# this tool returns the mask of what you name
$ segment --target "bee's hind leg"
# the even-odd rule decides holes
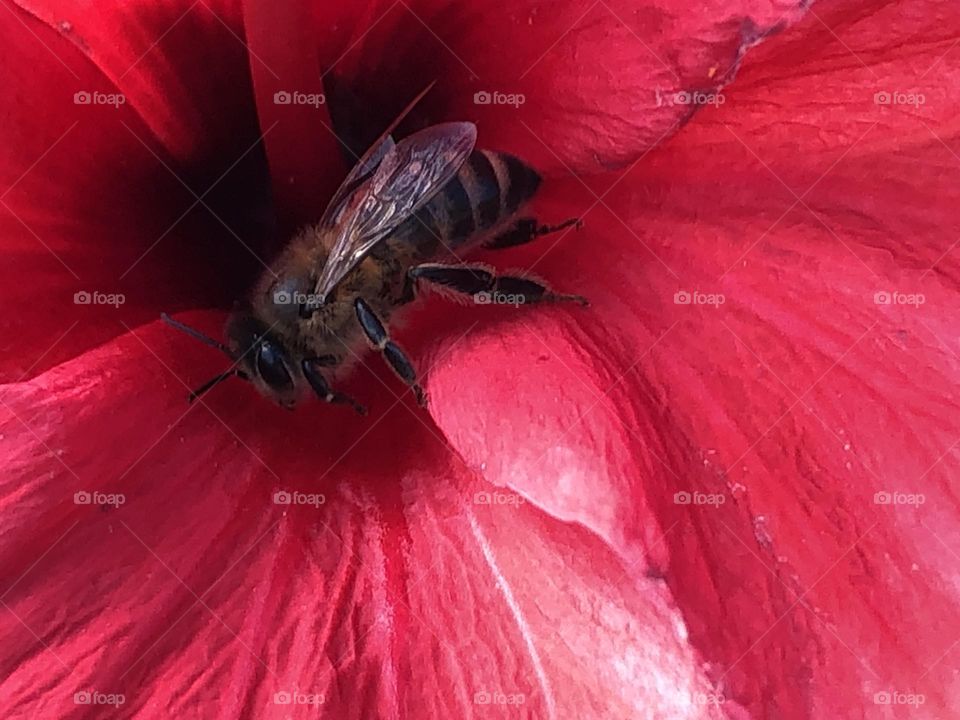
[[[357,298],[355,302],[355,308],[358,320],[367,338],[381,353],[388,364],[396,373],[415,393],[418,404],[425,407],[426,401],[426,394],[417,382],[417,373],[412,363],[400,347],[390,340],[384,325],[370,306],[361,298]]]
[[[343,393],[332,390],[329,384],[318,369],[325,365],[324,358],[308,358],[303,360],[302,367],[304,375],[311,387],[320,399],[328,403],[350,405],[359,415],[367,415],[366,408],[347,395]]]
[[[578,218],[571,218],[555,226],[540,225],[535,218],[526,217],[518,219],[512,227],[484,243],[483,247],[490,249],[501,249],[518,246],[532,241],[541,236],[561,231],[569,227],[574,226],[578,229],[582,227],[582,220]]]
[[[448,292],[464,298],[472,298],[476,304],[528,304],[550,302],[574,302],[587,307],[588,301],[581,295],[556,293],[545,284],[535,278],[512,275],[495,274],[491,269],[481,265],[449,265],[429,263],[410,268],[407,274],[415,280],[435,285],[441,293]]]

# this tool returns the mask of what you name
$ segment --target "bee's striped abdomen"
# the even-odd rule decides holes
[[[475,149],[456,175],[412,220],[426,226],[423,231],[434,234],[438,249],[443,245],[452,249],[497,225],[517,211],[521,205],[534,195],[540,184],[540,177],[534,170],[511,155]]]

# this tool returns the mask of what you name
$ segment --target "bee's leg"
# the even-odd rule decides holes
[[[439,286],[440,291],[450,291],[464,297],[472,297],[476,304],[529,304],[547,302],[576,302],[584,306],[589,304],[585,298],[579,295],[555,293],[541,281],[532,278],[515,275],[497,275],[485,266],[477,265],[446,265],[433,263],[420,265],[410,269],[407,273],[414,279]]]
[[[327,360],[327,356],[317,358],[308,358],[303,360],[302,367],[304,375],[311,387],[320,398],[326,402],[336,404],[349,404],[359,415],[366,415],[367,409],[345,394],[332,390],[323,375],[319,372],[319,368],[330,364]]]
[[[519,218],[512,227],[488,241],[482,246],[489,249],[500,249],[518,246],[529,242],[539,237],[566,229],[571,226],[576,226],[578,230],[583,224],[579,218],[571,218],[555,226],[539,225],[536,218]]]
[[[355,302],[355,308],[358,320],[365,334],[370,341],[382,354],[384,358],[390,366],[405,383],[413,389],[418,403],[423,407],[426,403],[426,396],[423,390],[417,382],[417,373],[411,362],[402,349],[390,339],[384,326],[371,307],[361,298],[357,298]]]
[[[405,273],[402,289],[400,295],[397,299],[397,304],[406,304],[416,299],[416,286],[414,278],[408,273]]]

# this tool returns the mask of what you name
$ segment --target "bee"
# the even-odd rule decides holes
[[[234,365],[190,393],[191,402],[231,376],[251,382],[263,395],[290,409],[311,392],[327,403],[342,404],[364,415],[365,407],[334,387],[336,380],[367,345],[375,349],[424,406],[427,400],[410,357],[390,336],[388,328],[395,311],[415,299],[419,291],[430,288],[449,298],[487,303],[506,297],[516,304],[569,301],[587,305],[583,296],[556,293],[534,277],[497,273],[487,265],[459,261],[460,255],[476,248],[510,248],[581,223],[576,217],[551,227],[521,213],[542,182],[537,171],[511,155],[475,148],[476,126],[466,121],[432,125],[395,143],[391,133],[429,88],[412,101],[357,162],[333,197],[319,222],[297,233],[227,322],[225,343],[221,343],[163,314],[166,322],[228,355]]]

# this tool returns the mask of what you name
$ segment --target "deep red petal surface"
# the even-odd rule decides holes
[[[21,41],[24,47],[36,44],[44,45],[51,63],[63,65],[75,73],[70,45],[99,70],[104,80],[125,96],[129,104],[172,156],[183,163],[198,163],[234,149],[238,134],[249,132],[252,110],[246,47],[243,42],[241,10],[238,2],[217,0],[195,2],[181,1],[159,4],[143,0],[120,6],[70,3],[57,0],[6,0],[7,21],[29,36]],[[41,36],[36,23],[28,21],[31,16],[53,31]],[[72,92],[69,97],[53,99],[72,103]],[[41,80],[37,89],[44,89],[45,81]]]
[[[314,716],[315,708],[276,705],[274,694],[295,691],[324,697],[322,712],[329,717],[470,717],[513,710],[482,698],[521,697],[524,714],[564,716],[573,710],[593,717],[701,717],[695,698],[708,690],[663,583],[641,578],[585,529],[560,525],[529,504],[483,504],[492,489],[446,450],[423,414],[397,406],[385,416],[331,425],[319,409],[299,416],[326,430],[304,434],[298,417],[257,405],[244,391],[185,413],[177,374],[187,373],[202,353],[161,361],[174,344],[160,323],[5,392],[2,431],[6,473],[0,492],[4,513],[0,573],[11,580],[0,632],[4,647],[20,649],[4,658],[0,705],[25,706],[57,717],[81,716],[73,693],[91,691],[126,696],[124,712],[146,717]],[[281,489],[326,495],[320,507],[276,505],[272,495]],[[123,493],[124,503],[109,509],[75,503],[75,492]],[[137,368],[148,369],[163,392],[141,393]]]
[[[50,7],[36,3],[29,6],[43,21],[8,2],[0,12],[3,53],[2,80],[8,99],[0,113],[0,128],[6,145],[0,157],[0,236],[5,261],[0,268],[0,285],[4,306],[17,309],[0,319],[0,379],[9,382],[40,371],[156,317],[159,311],[206,305],[228,306],[261,265],[253,254],[264,242],[265,175],[243,45],[232,35],[224,9],[216,16],[202,5],[148,9],[133,5],[112,13],[105,8]],[[74,305],[77,291],[123,294],[127,302],[118,309]],[[123,94],[127,101],[118,106],[75,103],[74,93]],[[197,73],[191,69],[203,66],[223,68],[217,73]]]
[[[953,392],[958,372],[957,324],[958,143],[954,69],[943,67],[957,17],[892,6],[866,17],[827,15],[839,38],[815,26],[802,35],[819,52],[806,63],[798,62],[797,45],[745,67],[722,109],[704,114],[667,148],[654,154],[585,217],[587,229],[562,241],[536,268],[566,291],[586,292],[595,303],[586,313],[508,313],[504,325],[484,327],[432,376],[438,423],[463,456],[495,484],[519,491],[557,517],[579,522],[657,575],[664,574],[714,681],[758,717],[851,717],[950,716],[957,706],[947,692],[957,634],[955,590],[948,583],[956,540],[955,445],[960,434]],[[545,215],[556,218],[596,199],[573,182],[570,194]],[[874,695],[886,692],[923,694],[925,706],[878,707]],[[923,94],[921,107],[877,105],[875,92]],[[677,505],[675,492],[724,495],[722,507]],[[675,292],[723,294],[722,306],[676,304]],[[879,61],[906,36],[927,38],[899,62]],[[877,504],[876,492],[924,497],[922,506]],[[923,295],[923,304],[877,304],[885,298]],[[533,249],[515,263],[524,268],[538,257]]]
[[[528,268],[593,300],[592,308],[472,308],[454,315],[435,298],[401,337],[426,371],[433,418],[393,403],[394,379],[360,369],[347,389],[374,403],[375,415],[360,421],[317,406],[289,415],[236,386],[187,411],[179,376],[192,382],[218,369],[218,359],[156,323],[143,328],[161,271],[182,289],[201,263],[149,252],[137,297],[124,307],[135,333],[78,356],[121,324],[81,315],[87,344],[55,349],[27,372],[32,381],[1,387],[0,572],[3,582],[1,705],[9,716],[89,716],[72,695],[82,690],[125,693],[124,713],[141,717],[770,717],[950,717],[958,710],[949,691],[956,638],[954,573],[956,384],[958,134],[950,11],[939,4],[827,7],[745,66],[722,107],[703,110],[672,142],[629,171],[586,181],[612,190],[602,203],[578,180],[557,181],[565,164],[578,171],[636,159],[671,111],[630,114],[612,73],[572,80],[563,70],[599,38],[619,52],[623,41],[595,5],[527,77],[544,119],[507,122],[513,109],[469,105],[476,87],[462,77],[464,97],[439,92],[425,114],[475,111],[489,143],[535,158],[555,176],[538,209],[547,220],[583,213],[586,230],[496,257],[498,266]],[[99,253],[77,273],[88,283],[114,277],[152,242],[167,216],[193,199],[151,152],[113,120],[77,124],[91,148],[72,158],[42,154],[78,111],[64,99],[35,143],[9,166],[11,225],[12,278],[34,278],[46,318],[77,288],[45,266],[31,240],[45,239],[70,264],[91,256],[78,241],[105,236],[130,257]],[[189,164],[203,144],[157,98],[180,97],[162,68],[124,88],[139,100],[115,112],[165,160]],[[777,25],[763,8],[679,19],[675,65],[694,80],[739,47],[746,16],[763,29]],[[69,89],[104,55],[81,48],[41,68]],[[378,16],[372,5],[362,20],[340,16],[326,31],[376,53],[377,31],[358,37]],[[53,338],[25,329],[4,377],[16,378]],[[610,99],[617,117],[584,124],[558,100],[567,82],[575,86],[571,108]],[[507,67],[508,53],[480,54],[481,35],[443,40],[464,59]],[[326,495],[321,507],[275,505],[279,488]],[[609,57],[621,76],[658,75],[626,51]],[[119,509],[76,505],[74,492],[124,494]],[[521,43],[508,23],[485,38],[531,54],[542,36]],[[324,694],[323,707],[276,705],[275,692]],[[78,190],[85,182],[116,198],[123,222]],[[923,706],[878,706],[877,692],[922,693]],[[365,80],[359,85],[384,88],[377,107],[403,103],[410,88]],[[923,106],[877,105],[875,92],[924,94]],[[677,292],[723,295],[723,305],[677,304]],[[876,492],[923,496],[922,506],[877,504]],[[877,292],[923,295],[923,304],[876,304]],[[218,280],[191,296],[222,303],[231,282]],[[724,498],[722,506],[679,504],[677,492]],[[442,56],[411,42],[405,68]],[[42,14],[47,27],[30,26],[52,47],[59,16]],[[14,54],[50,54],[9,31]],[[42,96],[21,79],[14,95],[45,109]],[[650,11],[657,38],[675,39],[662,11]],[[345,57],[340,78],[364,78],[363,64]],[[22,290],[19,318],[41,317]],[[442,30],[436,11],[417,6],[419,18]],[[256,162],[237,188],[265,178]],[[418,18],[378,24],[407,33]],[[234,106],[253,116],[248,86]],[[221,317],[189,318],[214,333]],[[554,26],[538,12],[527,27]],[[38,157],[37,174],[16,177]]]
[[[437,80],[437,88],[425,102],[424,117],[477,121],[482,145],[520,153],[542,171],[562,175],[567,167],[582,174],[624,166],[667,137],[694,115],[694,106],[677,97],[677,92],[711,93],[734,76],[741,54],[763,37],[795,22],[802,14],[802,2],[769,2],[690,4],[666,1],[645,3],[580,1],[559,3],[515,2],[508,6],[458,5],[433,1],[391,3],[385,0],[345,11],[330,3],[319,22],[327,31],[320,62],[332,76],[360,91],[370,110],[402,107],[426,82]],[[523,95],[520,104],[477,104],[475,93]],[[392,69],[404,68],[400,77]]]

